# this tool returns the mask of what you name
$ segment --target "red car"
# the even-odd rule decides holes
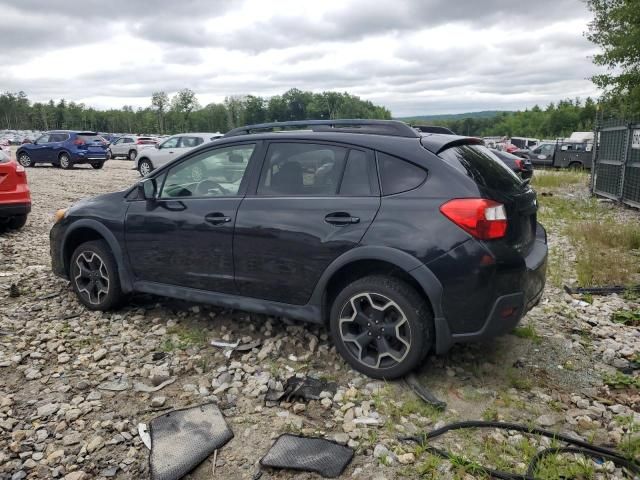
[[[4,152],[0,149],[0,230],[7,228],[12,229],[18,229],[24,226],[27,220],[27,216],[31,209],[31,199],[25,170],[23,166],[14,161]]]

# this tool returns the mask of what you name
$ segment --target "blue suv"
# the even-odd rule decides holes
[[[107,142],[95,132],[60,130],[44,133],[33,144],[24,144],[17,150],[16,155],[19,163],[24,167],[31,167],[38,163],[49,163],[64,169],[70,169],[76,164],[89,164],[95,169],[101,169],[107,159]]]

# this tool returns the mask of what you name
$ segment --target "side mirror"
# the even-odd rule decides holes
[[[138,197],[147,200],[155,200],[157,193],[157,184],[155,178],[149,178],[145,179],[138,183]]]

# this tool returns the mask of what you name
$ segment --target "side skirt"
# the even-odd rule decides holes
[[[277,316],[281,316],[316,324],[322,323],[321,310],[319,306],[310,304],[304,305],[293,305],[242,296],[207,291],[190,288],[145,281],[136,281],[133,286],[134,291],[147,293],[201,303],[204,303],[262,314]]]

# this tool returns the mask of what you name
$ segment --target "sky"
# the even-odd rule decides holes
[[[161,90],[171,94],[184,87],[195,91],[201,104],[223,101],[226,96],[249,94],[270,97],[294,87],[314,91],[345,91],[389,108],[394,116],[521,109],[562,99],[599,95],[589,78],[597,72],[590,59],[596,50],[583,36],[591,16],[582,0],[240,0],[232,1],[217,0],[0,0],[0,91],[25,91],[33,102],[64,98],[98,108],[147,107],[152,93]]]

